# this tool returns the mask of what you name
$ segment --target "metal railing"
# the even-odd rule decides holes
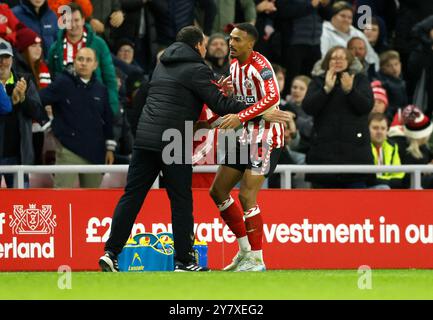
[[[363,173],[400,172],[404,172],[411,175],[411,189],[422,189],[421,184],[421,173],[433,173],[433,165],[412,165],[390,166],[362,165],[278,165],[274,173],[281,173],[281,189],[292,189],[292,184],[291,177],[292,173],[305,173],[309,174],[320,173]],[[126,173],[128,169],[128,165],[66,165],[62,166],[51,165],[47,166],[0,166],[0,173],[10,173],[14,174],[14,188],[24,189],[24,175],[31,173],[47,174],[54,173]],[[195,166],[192,170],[196,173],[216,173],[218,165],[210,165],[208,166]],[[157,178],[151,188],[159,188],[159,179]]]

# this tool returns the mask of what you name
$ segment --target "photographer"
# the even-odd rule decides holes
[[[306,113],[314,117],[314,123],[310,149],[306,160],[307,164],[373,164],[368,125],[368,116],[374,104],[372,91],[367,77],[358,71],[351,69],[354,57],[346,48],[338,46],[328,51],[322,63],[323,74],[314,77],[310,84],[305,98],[303,102],[303,108]],[[314,174],[307,175],[306,179],[312,182],[314,188],[367,188],[370,175]]]

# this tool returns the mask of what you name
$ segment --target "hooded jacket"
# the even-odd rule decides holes
[[[242,103],[224,96],[213,82],[213,73],[198,52],[185,43],[176,42],[167,48],[161,58],[161,62],[156,67],[151,80],[147,100],[138,124],[135,147],[156,151],[161,151],[166,143],[162,141],[163,133],[169,129],[177,129],[185,138],[185,121],[197,122],[204,103],[213,111],[221,116],[231,113],[237,113],[247,107]]]

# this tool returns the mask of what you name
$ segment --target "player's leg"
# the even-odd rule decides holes
[[[260,271],[265,270],[263,259],[262,249],[263,223],[261,212],[257,202],[257,196],[265,180],[265,176],[255,174],[250,170],[246,170],[241,183],[239,194],[239,199],[243,208],[247,235],[251,248],[251,252],[249,256],[255,263],[249,267],[253,270],[238,270],[241,271]]]
[[[252,154],[252,159],[250,168],[246,170],[241,181],[239,197],[244,213],[247,234],[249,242],[251,246],[251,251],[239,265],[236,271],[265,271],[265,266],[263,259],[262,247],[263,229],[263,221],[261,211],[257,201],[257,196],[266,178],[274,172],[282,149],[273,149],[269,146],[265,146],[262,152],[258,152],[257,155]]]
[[[117,256],[122,250],[131,232],[136,217],[140,210],[146,196],[157,176],[160,170],[160,153],[146,150],[136,149],[133,152],[131,163],[128,170],[127,182],[124,193],[118,203],[114,212],[111,226],[111,230],[109,238],[105,245],[105,255],[101,257],[99,263],[103,271],[118,271],[117,262]]]
[[[250,249],[250,245],[248,241],[242,210],[234,200],[230,194],[231,191],[238,182],[242,179],[243,171],[224,165],[219,167],[214,181],[210,190],[210,194],[220,212],[221,217],[235,235],[240,249],[238,253],[230,264],[224,268],[225,271],[229,271],[234,269]]]
[[[184,164],[162,164],[162,171],[164,178],[165,187],[170,200],[175,254],[175,272],[200,271],[208,271],[208,269],[203,267],[199,267],[196,262],[193,255],[194,231],[193,204],[193,199],[191,186],[192,182],[192,165]]]

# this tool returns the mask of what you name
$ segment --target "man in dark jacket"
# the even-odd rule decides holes
[[[77,53],[74,63],[74,73],[66,70],[58,76],[52,84],[45,89],[41,90],[40,95],[43,105],[52,105],[54,118],[52,124],[53,133],[58,141],[56,148],[56,164],[112,164],[114,160],[114,151],[116,144],[113,139],[112,124],[112,112],[109,105],[107,89],[97,80],[94,72],[97,67],[96,53],[90,48],[82,48]],[[101,174],[79,174],[80,186],[86,188],[98,188],[102,179]],[[73,188],[77,174],[55,174],[55,187],[64,188]]]
[[[60,73],[74,62],[75,56],[79,48],[86,47],[92,48],[97,53],[98,67],[95,72],[96,78],[107,87],[109,96],[109,101],[113,114],[117,114],[119,110],[118,92],[115,71],[109,48],[104,40],[95,34],[90,24],[86,23],[83,9],[78,5],[71,2],[68,6],[71,13],[71,28],[59,31],[56,42],[51,46],[48,58],[48,63],[50,71],[54,76]]]
[[[148,192],[159,172],[162,171],[168,194],[171,202],[175,252],[176,271],[206,271],[206,268],[200,268],[195,262],[191,253],[194,236],[193,229],[193,216],[191,182],[192,184],[192,167],[191,163],[192,147],[192,141],[187,141],[190,133],[185,127],[190,123],[197,122],[204,102],[214,111],[220,115],[239,112],[245,108],[244,104],[225,97],[212,82],[212,72],[203,60],[206,53],[206,45],[203,32],[198,28],[190,26],[182,29],[177,36],[176,42],[166,49],[154,72],[150,87],[146,104],[139,120],[135,143],[125,191],[114,212],[110,236],[105,246],[105,255],[101,257],[99,262],[103,271],[114,272],[118,271],[117,258],[129,236],[136,217]],[[182,145],[180,161],[171,162],[165,157],[167,149],[174,142],[164,141],[169,129],[177,129],[183,142],[174,146]],[[184,148],[189,142],[191,146],[189,151]]]
[[[0,165],[32,165],[34,159],[32,139],[32,120],[36,120],[42,124],[48,120],[40,101],[36,87],[29,77],[15,72],[12,67],[13,63],[13,55],[12,46],[6,41],[0,38],[0,77],[1,85],[6,88],[6,92],[13,105],[12,111],[4,115],[0,115]],[[4,174],[7,186],[12,187],[14,183],[13,175],[9,174]]]

